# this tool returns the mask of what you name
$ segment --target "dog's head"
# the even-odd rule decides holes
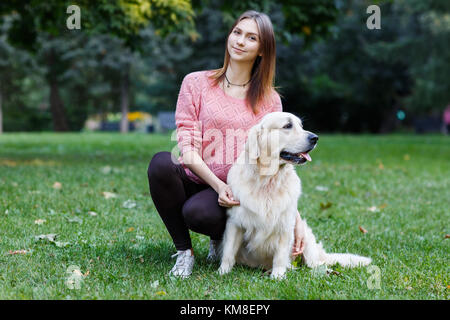
[[[260,122],[249,130],[245,149],[249,156],[250,161],[256,161],[256,163],[260,163],[264,166],[279,166],[286,163],[297,165],[303,164],[311,160],[309,152],[314,149],[317,144],[318,136],[313,133],[303,129],[302,122],[298,117],[290,113],[284,112],[273,112],[264,116]]]

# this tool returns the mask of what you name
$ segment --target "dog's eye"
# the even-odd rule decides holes
[[[288,129],[292,128],[292,123],[289,123],[282,128],[284,129]]]

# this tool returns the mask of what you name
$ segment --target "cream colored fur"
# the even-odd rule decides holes
[[[293,164],[279,157],[281,150],[289,151],[293,153],[304,152],[310,148],[308,137],[312,133],[303,130],[301,120],[293,114],[282,112],[274,112],[267,115],[256,125],[249,130],[248,137],[244,149],[229,171],[227,182],[232,190],[234,199],[240,201],[240,205],[231,207],[227,210],[228,218],[222,246],[222,256],[219,274],[229,273],[236,262],[253,267],[263,267],[267,269],[272,269],[271,277],[277,279],[284,278],[286,272],[291,266],[291,255],[294,239],[294,229],[297,212],[297,205],[301,192],[301,182],[296,172]],[[351,254],[328,254],[316,240],[306,221],[302,219],[304,234],[304,248],[303,257],[307,267],[315,267],[323,264],[330,265],[338,263],[346,267],[369,265],[372,259]],[[290,122],[291,128],[284,127]]]

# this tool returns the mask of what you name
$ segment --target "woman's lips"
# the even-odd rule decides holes
[[[241,52],[241,53],[245,52],[245,51],[238,49],[234,47],[232,48],[237,52]]]

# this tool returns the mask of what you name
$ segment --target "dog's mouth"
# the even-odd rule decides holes
[[[294,164],[302,164],[308,161],[312,161],[312,159],[309,153],[312,149],[309,150],[305,152],[293,153],[285,151],[281,151],[280,156],[283,160],[285,160]]]

